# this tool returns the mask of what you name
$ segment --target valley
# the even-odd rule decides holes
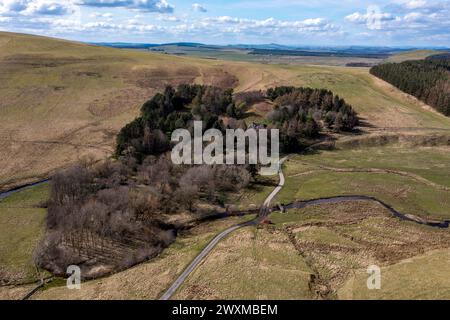
[[[20,185],[41,180],[79,161],[100,161],[112,156],[119,130],[136,117],[142,104],[166,86],[193,83],[234,89],[235,93],[262,90],[282,85],[328,89],[348,101],[358,114],[361,123],[354,132],[329,132],[327,137],[298,154],[291,154],[282,167],[285,182],[271,202],[271,206],[328,197],[359,195],[377,198],[400,212],[431,220],[450,221],[450,120],[423,103],[370,74],[369,69],[338,66],[333,62],[320,64],[271,64],[235,59],[221,60],[110,48],[26,35],[0,33],[0,120],[0,190],[4,191]],[[450,299],[448,273],[450,242],[450,231],[396,219],[382,205],[369,201],[360,200],[334,204],[319,204],[282,213],[275,210],[269,216],[266,224],[245,227],[230,234],[217,244],[185,280],[172,299],[386,299],[393,298]],[[171,245],[155,258],[118,273],[84,283],[81,291],[67,291],[63,278],[56,278],[31,298],[39,299],[159,299],[187,267],[215,236],[231,227],[255,219],[249,215],[200,223],[181,233]],[[31,283],[50,275],[34,267],[32,253],[43,232],[50,185],[43,184],[15,193],[0,201],[1,234],[0,267],[0,283],[8,283],[0,287],[0,298],[21,298]],[[240,209],[258,209],[279,183],[279,176],[260,179],[227,199]],[[386,277],[382,291],[366,290],[366,267],[371,264],[380,265]],[[270,101],[249,106],[247,124],[264,121],[273,106]],[[426,57],[430,52],[410,53],[415,58]]]

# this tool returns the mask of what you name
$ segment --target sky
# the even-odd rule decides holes
[[[318,46],[335,45],[397,46],[432,47],[437,46],[450,47],[450,0],[380,0],[366,1],[344,0],[337,1],[323,0],[184,0],[0,0],[0,30],[36,34],[89,42],[132,42],[147,43],[198,42],[210,44],[263,44],[274,43],[288,45],[314,45]]]

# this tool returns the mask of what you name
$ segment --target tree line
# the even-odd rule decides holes
[[[388,63],[379,65],[371,68],[370,73],[383,80],[388,82],[404,92],[412,95],[434,108],[445,115],[450,117],[450,58],[440,55],[440,56],[428,59],[415,61],[408,61],[400,63]]]

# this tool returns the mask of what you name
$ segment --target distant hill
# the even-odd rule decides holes
[[[125,43],[119,42],[117,43],[89,43],[89,44],[101,46],[111,47],[115,48],[128,49],[146,49],[159,46],[159,44],[154,44],[134,43]]]
[[[390,57],[385,61],[388,62],[398,63],[411,60],[421,60],[426,58],[430,56],[436,55],[442,53],[442,51],[434,50],[411,50],[413,51],[402,52],[394,55]]]
[[[436,50],[416,50],[413,48],[389,47],[357,46],[296,46],[282,45],[273,43],[269,44],[247,44],[225,45],[214,45],[192,42],[176,42],[159,44],[145,43],[119,43],[91,43],[97,45],[125,49],[131,49],[161,51],[178,55],[195,53],[196,56],[203,51],[215,51],[220,52],[232,50],[245,54],[266,56],[286,56],[309,57],[328,57],[351,58],[385,59],[390,62],[399,62],[414,59],[422,59],[430,55],[441,52]]]
[[[346,57],[367,58],[384,59],[389,57],[390,55],[386,53],[366,53],[347,51],[315,51],[293,50],[283,50],[261,49],[254,49],[248,54],[259,55],[270,55],[293,56],[303,56],[326,57]]]
[[[443,53],[432,55],[427,57],[426,60],[450,60],[450,52],[445,52],[447,53]]]

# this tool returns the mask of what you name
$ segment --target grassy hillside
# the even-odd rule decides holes
[[[297,79],[303,85],[317,88],[324,87],[345,98],[345,100],[355,107],[356,111],[360,114],[364,121],[373,126],[377,127],[400,128],[415,127],[422,128],[426,127],[441,128],[450,128],[450,119],[431,110],[416,99],[401,92],[397,89],[383,81],[371,76],[366,69],[357,69],[334,67],[328,67],[324,68],[316,67],[290,67],[291,72],[297,73]]]
[[[388,62],[398,63],[410,60],[421,60],[433,55],[441,53],[441,51],[433,50],[413,50],[415,51],[410,51],[394,55],[385,60]]]
[[[115,135],[119,129],[137,115],[141,104],[166,85],[193,82],[236,87],[236,91],[262,89],[277,85],[303,85],[328,88],[341,95],[352,104],[367,122],[379,127],[425,127],[450,128],[450,120],[442,116],[432,113],[418,102],[368,74],[367,69],[309,66],[271,65],[192,58],[129,50],[114,49],[34,36],[5,33],[0,33],[0,118],[2,122],[0,129],[0,182],[1,188],[46,176],[55,169],[69,164],[86,155],[103,158],[110,154],[113,149]]]
[[[0,185],[9,184],[46,174],[53,169],[66,165],[83,156],[89,154],[102,158],[110,154],[113,149],[114,136],[121,127],[137,115],[140,106],[156,92],[168,84],[176,85],[187,82],[196,82],[230,86],[236,85],[236,79],[219,66],[184,58],[170,57],[165,55],[97,47],[64,41],[32,36],[0,33],[0,80],[2,84],[0,88],[0,118],[2,122],[0,130]]]

